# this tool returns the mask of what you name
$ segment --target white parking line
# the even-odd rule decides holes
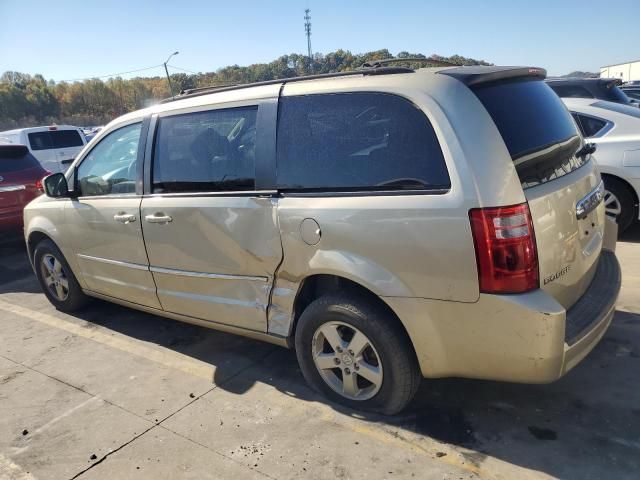
[[[0,478],[15,480],[35,480],[35,477],[31,474],[23,469],[1,453],[0,454]]]
[[[209,380],[213,379],[214,369],[212,365],[175,351],[159,347],[153,348],[147,345],[142,341],[133,339],[125,335],[107,329],[103,327],[93,325],[94,328],[89,329],[75,323],[48,314],[10,303],[0,299],[0,310],[48,325],[97,342],[152,361],[173,369],[179,370],[191,375]]]
[[[31,438],[38,434],[44,432],[59,421],[67,417],[76,411],[82,408],[88,404],[95,401],[101,401],[100,397],[94,396],[75,406],[58,416],[54,418],[45,424],[35,430],[31,434]],[[16,448],[15,447],[13,451],[14,455],[18,455],[29,449],[30,445],[27,446]]]

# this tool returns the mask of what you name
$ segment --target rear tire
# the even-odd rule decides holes
[[[634,196],[631,190],[621,181],[613,177],[607,176],[603,176],[605,188],[605,194],[604,201],[607,216],[615,220],[618,224],[618,230],[621,235],[634,221],[637,216]]]
[[[36,276],[44,293],[56,309],[65,312],[73,312],[83,308],[89,303],[90,298],[84,294],[71,269],[58,247],[50,240],[46,239],[38,243],[34,252],[34,264]]]
[[[411,400],[419,387],[421,376],[413,349],[407,336],[390,312],[360,295],[327,294],[312,302],[303,312],[298,322],[295,335],[296,353],[303,375],[312,388],[336,402],[354,409],[372,411],[390,415],[400,412]]]

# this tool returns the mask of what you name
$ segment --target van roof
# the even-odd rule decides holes
[[[277,96],[280,88],[284,85],[292,83],[313,85],[328,81],[345,82],[368,78],[374,83],[381,83],[385,79],[397,78],[399,82],[406,78],[412,78],[426,85],[426,76],[432,76],[439,73],[452,77],[470,86],[485,83],[523,77],[542,79],[546,78],[546,70],[537,67],[509,66],[444,66],[415,69],[394,66],[390,67],[382,65],[345,72],[284,78],[262,82],[235,85],[215,86],[186,90],[175,96],[143,109],[126,114],[114,120],[106,129],[113,125],[138,120],[148,115],[167,111],[208,104],[212,98],[206,97],[224,94],[226,101],[250,100]]]
[[[43,126],[22,128],[4,131],[1,131],[0,134],[18,134],[24,132],[28,133],[44,131],[75,130],[78,130],[78,127],[70,125],[51,125],[49,126]]]
[[[351,71],[291,77],[244,84],[212,86],[189,89],[182,91],[179,95],[162,100],[160,103],[166,103],[192,97],[233,90],[269,85],[306,81],[331,79],[341,77],[358,76],[389,75],[407,73],[416,73],[415,69],[404,67],[387,67],[385,61],[377,61]],[[443,73],[458,79],[468,85],[497,81],[517,77],[533,77],[541,79],[546,78],[546,70],[538,67],[502,66],[457,66],[449,64],[443,66],[422,68],[417,70],[422,73]],[[421,59],[392,59],[403,61],[412,61]]]

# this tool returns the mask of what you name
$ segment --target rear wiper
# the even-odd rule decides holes
[[[594,143],[585,143],[575,154],[576,157],[584,157],[588,155],[592,154],[596,151],[597,147],[598,146]]]

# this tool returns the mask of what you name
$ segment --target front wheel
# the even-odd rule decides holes
[[[34,253],[34,260],[35,272],[38,280],[43,291],[51,303],[59,310],[66,312],[70,312],[78,310],[84,307],[89,302],[89,298],[83,292],[68,264],[61,252],[53,242],[49,240],[42,240],[36,247]]]
[[[415,355],[406,334],[397,323],[396,319],[384,308],[362,297],[332,294],[323,296],[310,304],[303,312],[298,323],[295,336],[296,353],[304,377],[313,388],[333,400],[351,408],[378,412],[391,415],[399,412],[407,405],[417,391],[421,378]]]

